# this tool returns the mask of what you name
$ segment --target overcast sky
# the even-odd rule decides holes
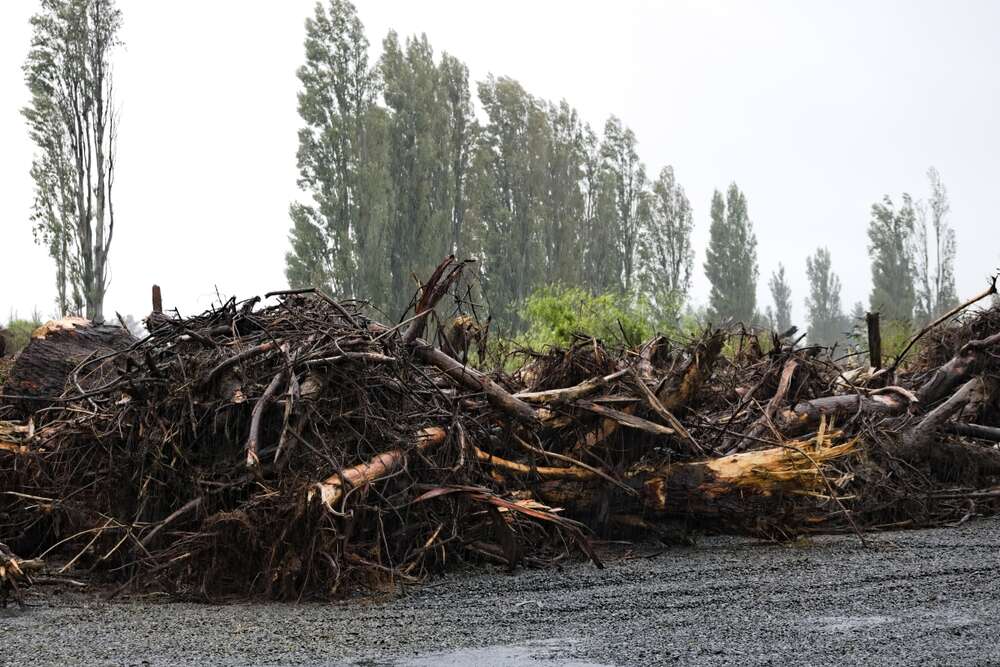
[[[937,166],[948,189],[958,242],[957,285],[961,296],[977,292],[1000,261],[995,193],[1000,175],[1000,39],[1000,2],[895,2],[715,2],[700,0],[655,2],[364,0],[357,4],[376,56],[390,27],[403,35],[426,32],[436,52],[449,51],[468,64],[473,81],[492,73],[514,77],[538,97],[569,100],[596,129],[614,113],[636,132],[641,156],[651,174],[670,163],[694,206],[697,255],[693,298],[704,303],[709,289],[702,270],[711,193],[735,180],[746,194],[759,243],[759,304],[771,304],[765,280],[781,261],[791,276],[796,317],[804,315],[805,259],[819,244],[828,246],[843,283],[844,309],[867,298],[870,277],[865,234],[871,204],[885,194],[927,196],[926,168]],[[217,293],[247,297],[283,287],[289,201],[296,196],[296,69],[303,59],[304,20],[314,6],[311,0],[272,2],[237,0],[121,0],[126,47],[115,59],[116,88],[122,115],[115,208],[117,220],[105,312],[146,314],[151,283],[163,285],[165,305],[190,313],[209,305]],[[29,0],[3,0],[0,14],[0,318],[37,307],[47,316],[54,307],[53,269],[44,249],[34,245],[29,220],[33,186],[28,174],[33,151],[19,110],[28,101],[21,70],[30,39],[28,19],[38,6]]]

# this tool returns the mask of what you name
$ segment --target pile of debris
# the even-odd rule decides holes
[[[4,389],[0,419],[20,413],[21,421],[0,422],[0,568],[0,587],[29,579],[14,553],[83,568],[124,590],[156,590],[184,596],[257,595],[288,599],[340,596],[419,580],[454,563],[487,560],[508,566],[553,564],[576,552],[601,565],[595,541],[607,537],[676,539],[701,530],[729,531],[781,539],[812,532],[865,531],[956,522],[1000,509],[1000,452],[992,446],[1000,437],[1000,312],[986,309],[932,328],[912,364],[850,368],[821,348],[802,348],[771,333],[713,331],[685,343],[659,337],[635,349],[616,349],[584,337],[566,349],[526,352],[517,372],[478,371],[423,337],[436,306],[456,285],[464,265],[448,258],[421,289],[411,317],[392,327],[376,321],[362,303],[334,300],[315,289],[273,293],[274,305],[231,301],[191,318],[150,315],[147,336],[136,341],[120,328],[79,322],[50,328],[21,355]],[[66,368],[31,362],[65,349]],[[40,389],[57,376],[60,392]]]

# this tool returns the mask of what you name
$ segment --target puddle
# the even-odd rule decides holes
[[[874,616],[835,616],[821,617],[817,619],[817,624],[820,629],[835,632],[843,632],[863,630],[893,622],[898,619],[891,616],[884,616],[876,615]]]
[[[608,667],[600,663],[575,660],[565,655],[573,640],[552,639],[531,642],[515,645],[501,645],[482,648],[466,648],[434,653],[408,659],[385,662],[366,662],[356,663],[361,667],[417,667],[474,665],[478,667],[524,666],[539,667]]]

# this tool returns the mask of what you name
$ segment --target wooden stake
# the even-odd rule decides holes
[[[154,284],[152,287],[152,312],[156,314],[163,314],[161,290],[159,286]]]
[[[872,368],[877,369],[882,368],[882,357],[880,327],[880,316],[878,312],[870,312],[866,314],[866,319],[870,364]]]

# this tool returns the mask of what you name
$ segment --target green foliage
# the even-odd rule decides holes
[[[359,284],[359,267],[366,258],[359,257],[357,239],[371,236],[364,204],[370,199],[366,189],[370,184],[361,178],[368,170],[366,143],[368,113],[377,91],[377,78],[368,65],[368,41],[353,4],[342,0],[330,0],[328,10],[317,2],[313,16],[306,21],[305,63],[297,72],[303,89],[298,96],[298,112],[306,125],[298,132],[299,146],[297,154],[299,185],[310,197],[310,203],[292,205],[290,210],[293,225],[290,237],[292,248],[287,257],[286,276],[293,287],[312,285],[325,286],[340,296],[351,297],[366,291],[368,286]]]
[[[903,194],[902,205],[898,210],[889,197],[885,196],[882,202],[872,205],[872,216],[868,230],[872,277],[872,290],[869,301],[871,312],[881,312],[883,321],[910,322],[913,316],[915,303],[914,286],[914,266],[912,254],[912,240],[915,222],[915,212],[910,195]]]
[[[954,265],[956,254],[955,232],[946,219],[950,209],[946,189],[936,169],[932,167],[927,171],[931,186],[931,196],[926,205],[921,203],[915,204],[916,216],[914,255],[916,292],[916,306],[915,315],[918,321],[927,322],[947,312],[959,303],[955,283]]]
[[[549,149],[547,118],[543,103],[527,93],[514,79],[490,77],[478,86],[479,96],[488,120],[484,127],[479,148],[478,164],[484,170],[479,176],[478,194],[483,244],[483,283],[495,312],[500,320],[517,324],[518,308],[530,292],[543,281],[542,269],[545,265],[542,226],[537,223],[543,216],[543,195]]]
[[[43,324],[39,313],[34,313],[30,319],[19,318],[12,313],[5,327],[7,340],[6,355],[12,355],[24,349],[27,345],[34,330]]]
[[[778,271],[773,273],[768,283],[774,305],[773,310],[769,308],[768,317],[770,327],[779,333],[787,331],[791,326],[791,288],[787,281],[784,265],[779,263]]]
[[[815,254],[807,259],[807,273],[810,291],[805,302],[809,318],[809,343],[830,346],[844,339],[850,325],[842,310],[840,293],[841,289],[840,279],[832,270],[832,260],[829,250],[825,248],[818,248]]]
[[[888,362],[894,359],[901,353],[915,332],[911,322],[895,320],[886,321],[882,320],[880,324],[880,329],[883,358]],[[907,355],[912,359],[917,358],[919,350],[919,342],[914,350]]]
[[[749,218],[746,198],[734,183],[729,186],[725,200],[718,191],[714,192],[711,208],[710,242],[706,252],[705,272],[711,284],[709,300],[709,317],[717,322],[731,319],[749,324],[759,319],[756,310],[756,288],[758,273],[756,246],[756,238]]]
[[[640,289],[656,310],[661,321],[666,320],[669,314],[677,314],[686,299],[690,288],[694,259],[694,250],[691,243],[691,235],[693,228],[693,216],[690,204],[682,187],[676,182],[672,167],[668,166],[662,169],[652,187],[639,244]]]
[[[374,67],[369,64],[369,43],[354,6],[346,0],[329,0],[318,5],[306,25],[305,63],[300,69],[299,184],[308,197],[291,205],[286,277],[293,287],[320,285],[342,297],[362,297],[395,315],[401,315],[416,287],[411,276],[424,276],[448,253],[479,260],[474,296],[486,303],[499,330],[523,331],[526,298],[545,284],[581,285],[592,293],[640,293],[654,320],[675,322],[690,285],[693,256],[690,240],[693,218],[689,202],[668,166],[650,189],[633,132],[612,116],[599,137],[581,118],[566,100],[557,104],[531,96],[516,80],[491,75],[476,84],[482,119],[475,116],[466,65],[446,53],[437,60],[426,36],[401,39],[392,31],[384,38],[381,58]]]
[[[31,17],[32,43],[23,69],[31,100],[22,111],[36,149],[30,173],[35,185],[32,215],[36,242],[46,246],[56,265],[56,305],[60,315],[85,309],[88,319],[101,319],[108,276],[108,257],[114,229],[112,198],[117,141],[118,111],[114,105],[111,54],[120,43],[117,36],[122,16],[112,0],[42,0],[40,11]]]
[[[612,116],[606,121],[601,149],[604,168],[613,187],[614,199],[614,240],[622,265],[622,284],[625,292],[632,291],[640,232],[648,212],[646,201],[646,174],[644,165],[640,162],[636,148],[637,142],[634,132],[623,125],[618,117]]]
[[[548,345],[564,346],[572,342],[574,335],[592,336],[607,342],[637,345],[651,337],[657,329],[658,324],[648,303],[642,297],[630,298],[618,294],[608,293],[595,295],[582,288],[553,285],[539,288],[527,298],[520,314],[527,325],[527,331],[518,338],[518,342],[533,349],[540,349]]]

